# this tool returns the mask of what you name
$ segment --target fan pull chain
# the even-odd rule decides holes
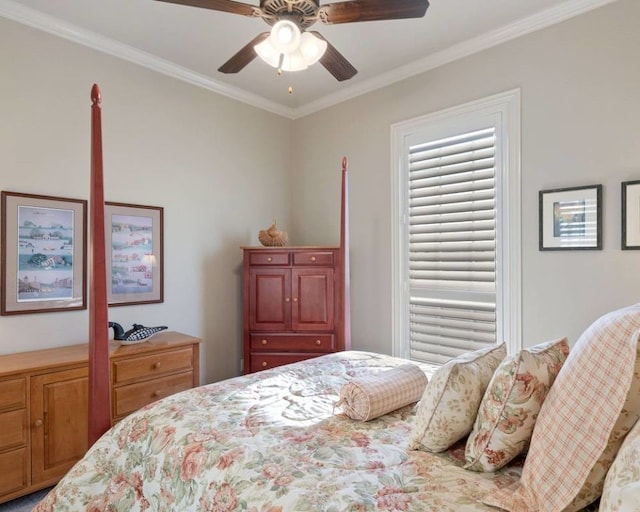
[[[278,64],[277,70],[277,74],[279,77],[282,73],[282,67],[284,59],[284,54],[280,54]]]

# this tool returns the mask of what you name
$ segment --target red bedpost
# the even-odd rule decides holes
[[[341,263],[340,268],[342,273],[341,278],[341,291],[342,306],[340,309],[342,312],[342,333],[344,346],[344,350],[351,350],[351,344],[350,305],[350,277],[349,254],[349,220],[348,197],[348,171],[347,158],[343,156],[342,165],[342,180],[340,234],[340,247]]]
[[[89,258],[90,262],[89,297],[89,355],[88,442],[90,447],[105,432],[110,428],[109,350],[108,341],[108,306],[107,301],[105,235],[101,114],[101,94],[98,85],[94,84],[91,91],[92,108],[91,127],[91,181],[90,204],[90,241]]]

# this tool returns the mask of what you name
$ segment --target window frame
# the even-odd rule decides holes
[[[410,359],[409,320],[408,215],[408,178],[408,141],[419,133],[434,132],[433,137],[441,137],[470,130],[482,120],[492,123],[496,130],[496,155],[495,159],[496,197],[496,331],[497,340],[506,342],[508,354],[515,353],[522,348],[521,291],[521,180],[520,157],[520,89],[515,89],[397,123],[391,125],[391,141],[392,153],[391,170],[392,256],[392,352],[394,356]]]

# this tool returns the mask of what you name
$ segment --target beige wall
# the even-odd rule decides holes
[[[352,323],[354,347],[391,353],[391,201],[390,124],[515,88],[522,89],[522,191],[523,343],[528,346],[556,336],[568,336],[573,343],[585,327],[598,316],[614,308],[640,301],[640,251],[620,251],[620,182],[640,178],[640,66],[638,59],[640,4],[637,0],[620,0],[615,3],[541,31],[523,37],[296,121],[295,127],[293,203],[295,234],[307,243],[328,243],[337,238],[335,216],[337,188],[333,175],[343,154],[349,156],[351,184],[351,215]],[[542,189],[597,184],[604,185],[604,247],[602,251],[538,252],[538,191]]]
[[[391,353],[391,203],[390,124],[517,87],[522,91],[523,329],[525,346],[556,336],[568,335],[572,342],[592,319],[611,309],[638,301],[640,252],[620,251],[620,181],[640,178],[640,67],[638,63],[640,4],[637,0],[621,0],[611,5],[293,122],[0,18],[0,190],[89,198],[89,90],[94,81],[102,86],[106,200],[163,206],[165,210],[165,300],[164,304],[111,308],[110,318],[128,327],[134,322],[168,327],[204,338],[203,383],[238,374],[241,338],[240,245],[256,244],[256,233],[274,218],[296,244],[337,244],[341,156],[349,156],[351,187],[351,243],[353,347]],[[541,189],[598,183],[604,184],[604,250],[589,252],[538,252],[537,192]],[[0,354],[84,342],[88,331],[87,311],[0,317]]]
[[[89,199],[90,87],[96,81],[103,92],[103,133],[106,200],[160,206],[165,208],[165,300],[164,304],[110,308],[110,318],[128,328],[135,322],[150,325],[166,325],[176,330],[203,337],[203,381],[208,382],[235,375],[239,372],[241,337],[241,245],[257,244],[257,232],[276,218],[281,226],[289,225],[290,203],[290,140],[293,126],[290,121],[69,42],[0,18],[0,190]],[[88,337],[87,311],[0,316],[0,354],[85,342]]]

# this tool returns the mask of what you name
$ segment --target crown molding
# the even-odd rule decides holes
[[[326,96],[296,109],[294,113],[294,120],[351,99],[455,61],[522,36],[548,27],[605,5],[613,3],[618,0],[569,0],[562,4],[517,21],[509,25],[462,42],[409,64],[396,68],[376,77],[343,89],[337,93]]]
[[[11,0],[0,0],[0,16],[130,62],[188,83],[290,119],[297,119],[438,67],[530,33],[550,26],[611,3],[618,0],[571,0],[501,28],[457,44],[412,63],[396,68],[376,77],[345,88],[337,93],[328,95],[301,107],[291,108],[218,81],[212,78],[130,46],[24,6]]]
[[[93,49],[130,62],[199,87],[245,103],[258,108],[289,118],[293,118],[294,110],[290,108],[230,85],[215,80],[210,77],[197,72],[115,40],[66,22],[54,17],[24,6],[11,0],[0,0],[0,16]]]

